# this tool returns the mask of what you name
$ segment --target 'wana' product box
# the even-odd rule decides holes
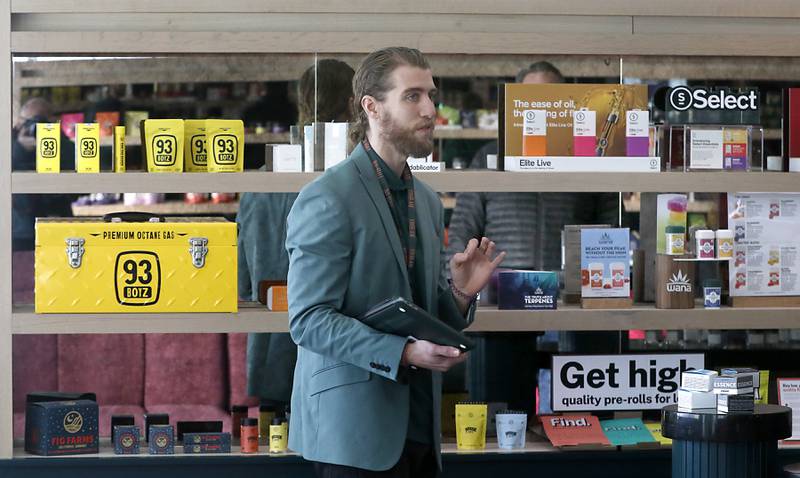
[[[87,400],[77,400],[73,401],[28,402],[26,406],[25,439],[25,449],[28,453],[45,456],[87,454],[97,453],[99,445],[98,414],[98,406],[96,402]]]
[[[542,309],[556,309],[559,285],[555,272],[513,270],[498,272],[498,308],[509,310]]]

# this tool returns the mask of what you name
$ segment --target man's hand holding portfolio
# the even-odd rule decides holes
[[[472,300],[487,284],[493,272],[502,261],[506,253],[501,251],[494,259],[496,244],[484,236],[480,242],[476,239],[470,240],[464,252],[455,254],[450,262],[453,295],[462,312],[467,310]],[[405,366],[412,366],[441,372],[445,372],[454,366],[466,360],[468,354],[455,347],[439,345],[425,340],[418,340],[407,343],[402,354],[401,364]]]
[[[454,347],[438,345],[425,340],[417,340],[406,345],[401,360],[401,365],[406,366],[413,366],[441,372],[446,372],[452,367],[466,360],[467,354]]]

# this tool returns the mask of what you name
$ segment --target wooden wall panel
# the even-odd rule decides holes
[[[604,15],[705,16],[799,18],[800,14],[796,0],[764,0],[757,2],[746,0],[601,0],[492,0],[441,0],[433,2],[428,0],[405,0],[401,2],[389,0],[227,0],[223,2],[216,0],[82,0],[80,4],[83,12],[124,12],[131,13],[150,12],[275,13],[279,12],[298,13],[365,12],[376,13],[449,13],[454,12],[476,14],[543,14]],[[74,12],[76,3],[72,0],[12,0],[12,12],[17,13],[43,12],[66,13]]]

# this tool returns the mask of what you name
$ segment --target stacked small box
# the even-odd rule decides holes
[[[689,411],[701,409],[714,409],[717,405],[717,398],[713,391],[713,384],[714,380],[718,375],[716,371],[702,369],[683,372],[681,377],[682,385],[678,392],[678,406],[681,411]]]
[[[757,382],[758,372],[752,369],[724,369],[722,374],[714,379],[714,392],[717,397],[717,411],[721,413],[753,412],[754,408],[754,388]]]

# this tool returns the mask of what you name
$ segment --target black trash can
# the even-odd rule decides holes
[[[777,471],[777,441],[791,436],[791,408],[775,405],[756,405],[754,412],[722,414],[713,409],[689,411],[680,411],[675,404],[662,409],[662,432],[664,436],[672,439],[672,478],[766,478],[776,476]]]

